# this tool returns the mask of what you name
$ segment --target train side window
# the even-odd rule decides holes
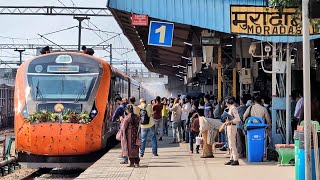
[[[110,85],[109,92],[108,101],[113,100],[113,98],[115,94],[116,80],[117,79],[113,76],[112,76]]]

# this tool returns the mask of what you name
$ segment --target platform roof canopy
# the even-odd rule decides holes
[[[178,67],[171,67],[177,65],[184,65],[187,63],[182,58],[186,53],[186,46],[183,42],[190,42],[191,34],[193,33],[194,29],[189,25],[175,23],[174,28],[174,36],[173,40],[172,47],[148,46],[148,35],[149,27],[137,26],[133,26],[131,20],[132,13],[120,10],[113,9],[111,10],[118,22],[124,33],[132,44],[142,61],[149,70],[155,72],[162,74],[171,75],[175,74]]]
[[[149,70],[163,74],[171,75],[175,74],[176,68],[168,65],[184,65],[188,62],[181,57],[190,57],[190,48],[183,42],[189,42],[200,41],[201,30],[212,30],[217,35],[224,38],[232,36],[245,37],[257,40],[273,42],[298,42],[302,41],[301,30],[296,24],[296,20],[292,20],[292,16],[295,12],[294,9],[290,9],[280,16],[276,14],[274,9],[266,8],[268,0],[109,0],[107,5],[113,14],[125,34],[131,42],[143,62]],[[163,47],[147,45],[148,37],[149,27],[133,26],[131,20],[132,14],[140,14],[149,15],[149,20],[155,20],[173,22],[175,25],[173,43],[172,47]],[[311,39],[320,38],[320,35],[311,35]],[[314,33],[310,34],[319,34],[319,32]]]

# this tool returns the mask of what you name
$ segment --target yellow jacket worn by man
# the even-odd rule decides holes
[[[152,149],[153,156],[158,156],[157,147],[157,140],[155,131],[154,120],[152,113],[152,105],[150,104],[146,104],[146,100],[142,98],[141,100],[140,98],[140,105],[138,106],[140,109],[140,115],[142,114],[141,111],[147,111],[147,114],[149,118],[149,123],[147,124],[141,125],[141,141],[140,153],[140,157],[143,157],[144,155],[147,139],[149,133],[150,133]]]

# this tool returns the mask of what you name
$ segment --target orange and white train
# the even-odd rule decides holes
[[[44,168],[65,167],[76,168],[86,167],[96,160],[101,153],[99,153],[109,145],[112,140],[119,127],[118,123],[109,122],[114,109],[114,97],[118,94],[122,97],[126,97],[135,96],[138,100],[142,91],[140,84],[119,71],[113,68],[106,62],[102,59],[79,52],[57,52],[41,55],[36,57],[23,63],[18,70],[16,78],[14,99],[15,111],[15,123],[16,149],[18,153],[18,159],[20,163],[25,164],[29,167]]]

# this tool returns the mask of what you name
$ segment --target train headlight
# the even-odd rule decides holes
[[[95,114],[93,115],[97,114],[97,112],[95,109],[91,111],[91,114]]]
[[[98,111],[95,105],[95,101],[91,110],[90,115],[91,119],[93,120],[98,113]]]
[[[27,106],[28,105],[25,105],[21,112],[24,118],[27,119],[29,115],[28,113]]]

